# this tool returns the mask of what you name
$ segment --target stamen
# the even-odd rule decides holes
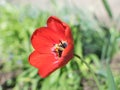
[[[61,41],[61,39],[59,44],[54,44],[54,48],[53,52],[59,57],[61,57],[63,51],[67,46],[67,42],[65,41]]]

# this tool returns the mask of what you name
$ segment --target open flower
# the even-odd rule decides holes
[[[73,57],[73,51],[74,47],[73,38],[71,33],[70,28],[67,24],[63,22],[56,17],[54,16],[52,16],[48,18],[47,22],[47,26],[45,27],[41,27],[37,29],[36,29],[31,38],[31,42],[35,50],[30,54],[29,59],[30,64],[37,68],[38,68],[38,72],[41,77],[44,78],[51,74],[53,72],[57,69],[62,67],[67,64],[69,60]]]

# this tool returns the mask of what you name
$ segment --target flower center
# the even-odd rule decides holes
[[[53,52],[55,52],[56,56],[61,57],[63,51],[67,46],[67,42],[65,41],[60,41],[60,43],[58,44],[54,44],[54,48]]]

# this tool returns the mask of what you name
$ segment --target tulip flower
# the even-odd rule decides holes
[[[70,27],[65,23],[61,21],[61,20],[54,16],[52,16],[48,18],[47,22],[47,26],[41,27],[35,30],[32,35],[31,40],[32,45],[34,49],[34,51],[30,54],[29,59],[30,64],[38,69],[38,72],[41,77],[44,78],[48,76],[53,72],[58,69],[64,66],[72,59],[74,55],[73,54],[74,45],[73,38],[72,36]]]

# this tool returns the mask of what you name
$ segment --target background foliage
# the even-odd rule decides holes
[[[83,57],[86,62],[88,63],[92,70],[95,75],[95,77],[94,78],[88,67],[80,60],[76,58],[74,58],[64,67],[58,70],[48,77],[49,78],[44,79],[40,78],[37,73],[37,69],[29,65],[28,61],[28,57],[29,55],[33,50],[33,49],[30,43],[30,37],[33,31],[37,28],[43,26],[45,26],[47,18],[51,15],[51,12],[47,11],[43,11],[29,6],[23,7],[12,6],[12,5],[6,3],[5,5],[0,5],[0,90],[56,90],[87,90],[86,87],[89,90],[98,90],[98,87],[102,90],[119,90],[120,88],[120,74],[119,72],[115,73],[113,69],[112,71],[110,65],[112,62],[112,57],[119,51],[120,35],[119,30],[114,26],[117,26],[113,24],[110,26],[105,25],[104,22],[100,22],[98,18],[96,18],[94,14],[93,14],[88,11],[81,10],[75,7],[74,8],[66,7],[65,6],[64,11],[60,9],[55,11],[55,15],[59,17],[64,21],[70,25],[74,38],[75,48],[74,52]],[[114,18],[110,9],[109,5],[106,0],[102,0],[105,7],[106,12],[107,11],[110,18],[111,22],[114,22]],[[96,77],[99,82],[99,87],[95,83],[95,79]],[[52,4],[55,5],[55,3]],[[72,9],[72,14],[71,12]]]

